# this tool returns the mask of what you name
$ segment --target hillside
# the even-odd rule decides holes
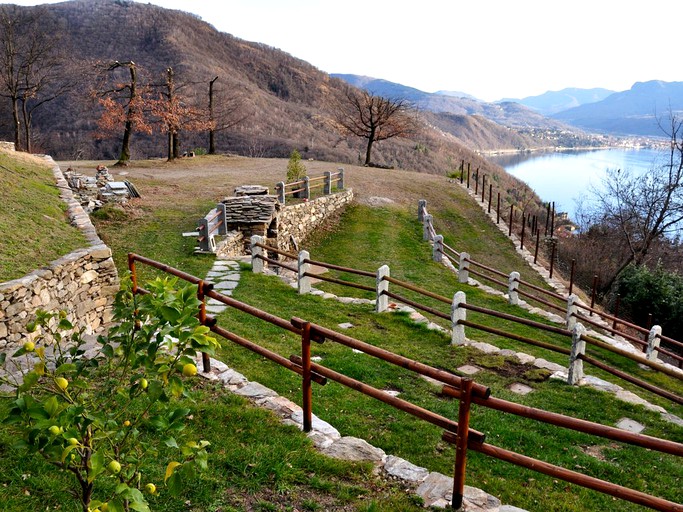
[[[238,110],[229,121],[242,120],[235,125],[217,133],[217,151],[253,156],[286,157],[296,147],[306,159],[357,163],[363,148],[363,139],[342,137],[333,127],[333,104],[342,96],[345,84],[299,59],[266,45],[244,41],[216,30],[209,24],[190,14],[141,3],[119,0],[75,0],[61,3],[20,9],[40,14],[41,29],[59,36],[61,49],[70,56],[72,77],[80,77],[80,83],[70,94],[41,107],[34,116],[35,150],[48,153],[58,159],[79,158],[114,158],[118,156],[119,142],[117,137],[95,139],[100,108],[90,92],[103,89],[104,67],[114,61],[136,63],[141,83],[163,85],[169,66],[175,71],[177,87],[187,102],[201,106],[208,104],[209,81],[216,77],[216,101],[219,107],[237,103]],[[425,125],[413,140],[394,139],[376,145],[373,161],[381,165],[442,173],[447,170],[450,161],[475,160],[479,158],[456,141]],[[157,132],[151,136],[135,133],[132,142],[133,159],[165,156],[166,134]],[[181,132],[182,149],[208,148],[207,133]],[[8,101],[0,103],[0,136],[12,140]],[[477,165],[491,167],[486,161],[479,159]]]
[[[603,100],[598,102],[583,105],[552,115],[556,119],[588,130],[628,135],[635,135],[661,137],[665,136],[660,125],[667,127],[670,113],[680,116],[683,111],[683,82],[665,82],[656,80],[635,83],[630,90],[612,94]]]

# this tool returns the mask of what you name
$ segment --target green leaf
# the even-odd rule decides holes
[[[73,325],[70,321],[65,318],[62,318],[59,323],[58,325],[58,329],[63,330],[69,330],[73,329]]]
[[[27,411],[30,418],[40,420],[45,420],[50,418],[49,414],[45,410],[44,408],[38,405],[32,407]]]
[[[58,375],[69,372],[73,372],[77,370],[77,368],[76,364],[70,363],[64,363],[57,368],[54,375]]]
[[[173,448],[179,448],[179,447],[175,438],[171,436],[170,436],[163,439],[162,440],[163,443],[167,446]]]
[[[31,371],[24,376],[23,384],[18,387],[19,391],[27,391],[31,388],[37,383],[39,379],[39,375],[35,371]]]
[[[95,451],[92,455],[89,461],[89,467],[88,482],[91,483],[97,475],[103,471],[105,467],[105,458],[104,453],[100,451]],[[110,506],[110,510],[112,510],[111,505]]]
[[[179,473],[173,473],[168,479],[166,483],[167,486],[171,495],[175,496],[179,495],[182,490],[182,483],[181,478]]]
[[[0,365],[4,364],[6,359],[7,354],[5,352],[1,352],[3,353],[0,353]]]
[[[108,503],[108,511],[111,512],[125,512],[125,509],[123,503],[119,498],[111,499]]]
[[[63,451],[61,455],[61,462],[64,463],[70,452],[75,449],[78,448],[78,445],[68,445]]]
[[[181,312],[177,309],[172,307],[167,306],[163,306],[160,308],[160,312],[163,319],[172,324],[175,324],[181,316]]]
[[[146,501],[133,501],[129,503],[129,508],[138,512],[150,512],[150,509]]]
[[[45,401],[44,408],[45,412],[50,416],[48,417],[54,417],[59,409],[59,403],[57,397],[53,395]]]

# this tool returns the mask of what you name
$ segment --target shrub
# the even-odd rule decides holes
[[[116,326],[111,329],[108,337],[98,338],[96,353],[85,358],[85,343],[68,319],[65,311],[56,313],[41,311],[27,329],[38,334],[8,359],[5,353],[0,354],[0,364],[7,366],[14,364],[15,370],[23,366],[31,369],[23,374],[23,383],[13,378],[9,372],[0,381],[14,387],[16,396],[5,422],[17,438],[16,448],[43,457],[53,468],[74,476],[74,491],[84,512],[102,507],[112,512],[128,510],[149,511],[143,489],[149,494],[157,493],[157,484],[144,478],[149,465],[158,463],[156,457],[161,444],[178,450],[178,459],[170,461],[166,467],[165,482],[171,493],[178,493],[181,487],[181,479],[207,466],[207,441],[182,440],[185,419],[190,410],[174,406],[174,400],[186,393],[181,375],[191,375],[188,365],[194,365],[197,350],[212,353],[218,343],[197,319],[198,303],[195,290],[190,286],[176,290],[176,280],[157,280],[145,285],[152,293],[142,296],[132,294],[129,286],[124,286],[116,298],[114,308]]]
[[[291,153],[287,167],[287,172],[286,179],[287,183],[293,182],[298,180],[306,176],[306,169],[304,165],[301,161],[301,156],[298,150],[294,149]]]

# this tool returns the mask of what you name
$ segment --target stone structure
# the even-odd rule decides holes
[[[250,240],[253,235],[263,237],[267,244],[285,251],[297,251],[299,242],[306,239],[312,232],[330,219],[336,213],[353,200],[353,192],[350,188],[334,194],[324,196],[297,204],[284,206],[279,202],[276,196],[264,194],[264,190],[255,188],[246,192],[247,187],[239,187],[235,190],[236,196],[225,198],[219,206],[225,205],[225,237],[216,244],[216,253],[223,257],[227,257],[250,253]],[[272,255],[275,259],[278,255]]]
[[[49,311],[65,310],[70,321],[87,334],[94,334],[111,321],[113,299],[119,288],[118,274],[109,249],[99,238],[89,218],[69,187],[60,169],[50,157],[44,157],[52,167],[62,199],[68,204],[68,217],[86,236],[90,247],[77,250],[21,278],[0,284],[0,350],[10,352],[14,350],[34,335],[27,334],[26,324],[33,319],[38,308]]]

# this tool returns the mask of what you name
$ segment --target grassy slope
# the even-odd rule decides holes
[[[25,155],[0,152],[0,236],[0,282],[18,278],[78,248],[87,246],[87,242],[78,229],[70,225],[65,215],[65,205],[59,196],[51,169],[41,160]]]
[[[523,278],[541,284],[515,253],[511,243],[495,229],[465,193],[441,177],[363,168],[347,168],[347,183],[355,189],[361,202],[374,195],[392,198],[396,203],[386,208],[370,208],[361,204],[349,209],[339,227],[306,244],[313,258],[372,271],[385,262],[391,266],[392,274],[449,297],[460,288],[467,292],[469,302],[525,316],[530,315],[474,288],[459,285],[455,276],[431,261],[429,245],[423,241],[415,213],[418,199],[426,198],[438,230],[455,249],[469,251],[473,258],[506,271],[521,269]],[[299,316],[333,328],[341,322],[353,322],[352,336],[451,371],[469,361],[485,368],[476,380],[492,387],[496,396],[609,424],[626,415],[648,425],[646,433],[683,441],[683,430],[662,422],[656,414],[616,401],[603,394],[586,389],[572,388],[558,382],[536,382],[537,375],[498,356],[483,356],[475,350],[451,347],[445,336],[412,324],[405,315],[375,315],[369,306],[342,305],[310,296],[302,297],[276,279],[245,272],[235,297],[284,317]],[[284,174],[286,161],[235,159],[203,160],[215,164],[201,173],[185,174],[177,167],[128,169],[131,178],[144,196],[124,212],[106,211],[97,222],[100,234],[112,246],[119,269],[125,270],[125,252],[136,251],[203,277],[212,259],[192,255],[193,240],[180,237],[180,232],[194,229],[194,220],[203,215],[216,199],[238,184],[255,183],[271,185]],[[490,442],[608,479],[680,501],[681,475],[674,459],[607,443],[591,437],[564,433],[555,438],[555,430],[475,407],[472,426],[488,433]],[[314,389],[314,412],[347,434],[362,437],[392,453],[429,468],[451,474],[454,450],[440,440],[439,431],[333,383]],[[533,510],[611,510],[615,503],[608,498],[473,454],[469,455],[468,484],[484,488],[507,502]],[[381,388],[399,390],[406,399],[450,417],[457,415],[456,403],[441,398],[437,389],[400,369],[389,367],[329,343],[313,348],[326,365]],[[226,345],[221,357],[238,370],[300,403],[299,378],[235,346]],[[236,312],[225,312],[219,323],[286,356],[300,352],[299,341],[264,323]],[[468,336],[530,353],[565,365],[565,357],[470,330]],[[241,492],[252,483],[257,494],[270,486],[246,473],[240,481],[228,477],[227,486]],[[514,395],[505,388],[515,381],[523,381],[537,390],[524,398]],[[582,446],[600,447],[606,460],[600,461],[583,453]],[[524,335],[532,335],[528,329],[495,321],[496,326]],[[544,334],[541,339],[567,346],[567,340]],[[318,162],[306,164],[319,170],[332,167]],[[225,436],[218,433],[213,446],[222,446]],[[619,501],[620,510],[639,510]],[[342,295],[357,295],[357,290],[344,288]],[[491,321],[471,315],[472,319],[486,323]],[[446,305],[428,301],[432,306],[442,308]],[[653,402],[670,405],[645,394]],[[680,416],[681,409],[670,408]]]

